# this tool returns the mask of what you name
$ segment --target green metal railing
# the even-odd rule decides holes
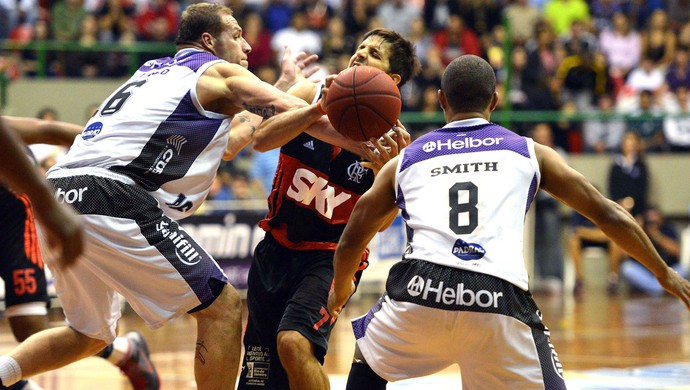
[[[41,41],[19,42],[11,40],[0,40],[0,50],[12,52],[29,50],[36,52],[36,59],[38,63],[37,70],[37,77],[42,78],[46,77],[47,59],[49,52],[70,52],[125,53],[130,54],[129,59],[129,69],[130,73],[134,73],[141,64],[139,58],[140,53],[159,53],[162,55],[172,55],[175,51],[175,47],[174,43],[142,42],[137,42],[129,44],[117,43],[106,43],[100,42],[91,46],[86,46],[73,42],[47,41]]]

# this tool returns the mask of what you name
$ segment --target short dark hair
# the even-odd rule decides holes
[[[213,3],[196,3],[187,7],[182,14],[179,25],[178,34],[175,42],[177,45],[198,43],[202,35],[205,31],[215,37],[219,36],[224,29],[222,15],[232,15],[232,9],[224,5]]]
[[[401,80],[397,87],[400,87],[419,73],[421,67],[412,43],[393,30],[382,28],[377,28],[368,32],[363,36],[362,41],[366,40],[369,36],[380,36],[384,42],[389,43],[391,47],[391,54],[389,58],[389,73],[400,74]]]
[[[443,74],[441,82],[441,88],[445,95],[448,103],[452,110],[457,113],[468,112],[483,112],[490,104],[496,89],[496,78],[493,69],[489,63],[480,57],[473,55],[462,55],[451,62],[446,68]]]

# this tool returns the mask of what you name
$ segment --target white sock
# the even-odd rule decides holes
[[[111,354],[108,358],[108,361],[117,365],[129,358],[132,348],[128,339],[124,337],[117,337],[113,343],[113,350]]]
[[[16,360],[9,356],[0,356],[0,380],[2,381],[2,385],[6,387],[10,386],[14,384],[22,379],[22,374],[21,369],[19,365]]]

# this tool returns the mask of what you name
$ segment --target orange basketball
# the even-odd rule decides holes
[[[402,104],[399,89],[391,77],[383,71],[369,66],[354,66],[340,72],[329,87],[325,103],[325,109],[330,122],[335,129],[345,136],[358,141],[366,141],[373,137],[377,138],[394,126],[399,118]]]

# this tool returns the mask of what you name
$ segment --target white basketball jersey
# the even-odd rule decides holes
[[[98,111],[88,122],[83,132],[76,140],[69,151],[48,173],[49,178],[70,175],[70,168],[104,168],[132,179],[157,199],[165,214],[171,218],[179,219],[190,215],[198,208],[205,198],[218,168],[227,142],[231,117],[226,115],[207,111],[199,103],[196,93],[196,85],[199,78],[209,67],[223,60],[207,52],[194,49],[185,49],[178,52],[174,58],[167,57],[146,62],[134,75],[103,102]]]
[[[407,225],[409,246],[404,257],[418,259],[495,276],[513,283],[524,290],[528,290],[528,278],[523,255],[523,232],[524,218],[539,185],[540,175],[532,140],[518,135],[504,128],[480,119],[451,122],[443,128],[428,133],[416,140],[401,152],[396,175],[397,201]]]

